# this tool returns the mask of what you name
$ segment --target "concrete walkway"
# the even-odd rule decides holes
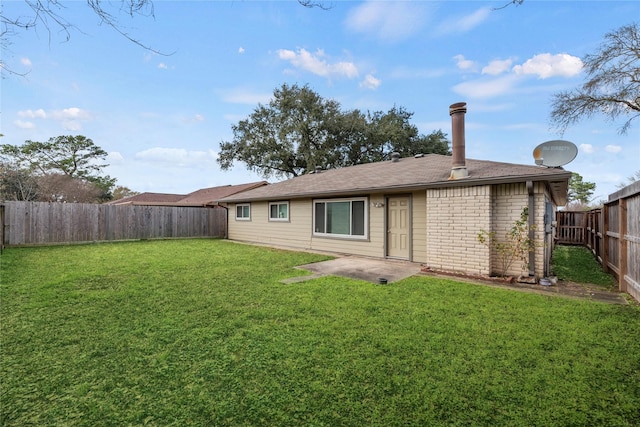
[[[330,275],[362,280],[377,284],[381,283],[381,279],[386,280],[386,283],[392,283],[416,275],[421,275],[442,278],[462,282],[508,289],[517,291],[589,300],[612,304],[628,304],[628,300],[623,293],[607,291],[594,285],[587,285],[570,282],[559,281],[557,285],[546,286],[517,283],[508,284],[490,280],[483,280],[479,278],[462,277],[430,272],[424,272],[422,264],[399,260],[380,259],[368,258],[346,255],[332,260],[303,265],[295,268],[303,269],[311,272],[311,275],[290,278],[282,281],[284,283],[296,283]]]
[[[332,275],[362,280],[374,283],[380,283],[380,279],[384,279],[388,284],[420,273],[422,266],[418,263],[396,260],[384,260],[351,256],[344,256],[332,260],[303,265],[296,268],[307,270],[313,273],[309,276],[304,276],[287,279],[282,282],[287,283],[293,283],[308,280],[319,277]]]

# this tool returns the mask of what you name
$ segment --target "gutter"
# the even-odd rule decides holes
[[[535,236],[535,201],[534,184],[532,180],[526,181],[526,185],[528,193],[528,238],[530,242],[534,242]],[[529,277],[535,276],[535,246],[533,251],[529,250],[529,258],[528,262],[529,266]]]
[[[335,196],[349,196],[373,193],[378,193],[423,190],[435,188],[454,187],[463,187],[496,184],[504,184],[528,182],[551,182],[570,178],[572,173],[567,171],[563,173],[555,175],[527,175],[504,178],[480,178],[449,181],[449,180],[426,184],[425,183],[403,184],[374,188],[354,188],[346,190],[342,189],[301,193],[284,193],[252,197],[238,198],[224,198],[217,201],[220,203],[236,203],[262,201],[281,199],[292,199],[313,198]]]

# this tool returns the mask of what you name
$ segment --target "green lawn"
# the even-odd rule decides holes
[[[607,289],[614,290],[619,287],[613,276],[604,272],[591,251],[585,247],[581,246],[557,246],[554,251],[552,259],[553,269],[553,273],[561,279],[579,283],[599,285]]]
[[[0,318],[0,426],[124,426],[128,425],[187,426],[499,426],[637,426],[640,422],[640,308],[530,294],[427,277],[415,277],[386,286],[333,277],[286,285],[278,280],[302,274],[294,266],[324,259],[321,255],[288,252],[212,240],[178,240],[55,247],[8,249],[1,255]]]

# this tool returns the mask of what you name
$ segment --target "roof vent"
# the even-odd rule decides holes
[[[398,162],[400,159],[400,154],[398,152],[395,152],[391,153],[391,158],[392,162]]]

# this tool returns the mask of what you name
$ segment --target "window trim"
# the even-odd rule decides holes
[[[290,205],[289,201],[275,201],[273,202],[269,202],[268,205],[268,220],[271,222],[289,222],[290,214]],[[279,218],[281,217],[273,218],[271,215],[271,210],[272,206],[278,206],[278,213],[279,211],[279,206],[282,205],[286,205],[287,207],[287,214],[286,218]]]
[[[352,197],[350,198],[313,199],[312,204],[312,233],[314,237],[334,238],[354,240],[369,240],[369,210],[368,197]],[[317,220],[316,213],[316,205],[319,203],[325,203],[325,222],[326,220],[326,203],[349,202],[350,204],[350,219],[349,223],[350,229],[350,233],[352,232],[353,218],[353,207],[352,203],[353,201],[363,202],[364,207],[363,212],[363,227],[364,235],[326,233],[316,232],[316,224]],[[326,222],[325,224],[325,231],[326,229]]]
[[[251,204],[249,203],[239,203],[235,205],[235,220],[238,221],[250,221],[251,219]],[[238,216],[238,208],[241,207],[248,207],[248,216],[246,217],[242,216]]]

